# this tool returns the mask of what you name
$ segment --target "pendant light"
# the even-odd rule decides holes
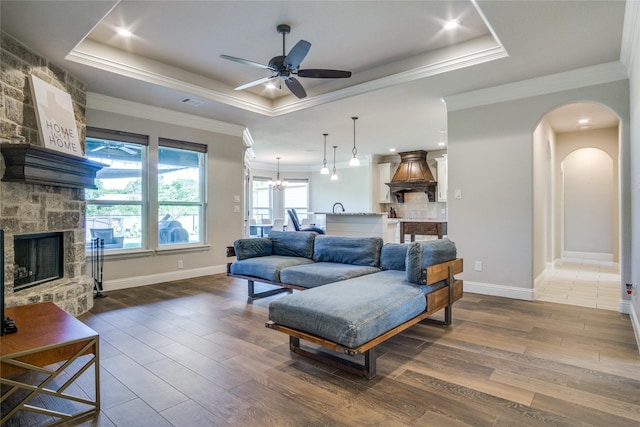
[[[326,133],[323,134],[324,138],[324,149],[323,166],[320,172],[320,174],[326,175],[329,174],[329,169],[327,168],[326,161],[326,137],[329,135]]]
[[[355,124],[358,117],[353,117],[352,116],[354,132],[353,130],[354,137],[353,138],[354,143],[352,151],[353,155],[353,157],[350,161],[349,165],[352,166],[360,166],[360,162],[358,158],[356,156],[357,152],[356,143],[356,137]]]
[[[288,185],[288,181],[280,179],[279,164],[280,158],[282,157],[276,157],[277,161],[277,177],[275,182],[271,180],[268,181],[268,185],[269,185],[280,191],[283,191]]]
[[[334,152],[334,160],[333,173],[330,178],[333,182],[334,181],[338,180],[338,176],[336,173],[336,150],[337,146],[333,146]]]

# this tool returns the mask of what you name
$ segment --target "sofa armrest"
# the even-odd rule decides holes
[[[234,242],[234,250],[237,260],[273,255],[273,246],[271,240],[267,237],[262,238],[247,238],[239,239]]]

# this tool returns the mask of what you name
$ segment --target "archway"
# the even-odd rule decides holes
[[[595,103],[573,103],[556,108],[543,116],[533,134],[534,144],[534,262],[536,298],[557,302],[618,310],[620,302],[620,183],[619,160],[620,144],[619,119],[607,108]],[[598,300],[604,293],[604,285],[608,286],[607,301]],[[549,293],[551,284],[558,288]]]

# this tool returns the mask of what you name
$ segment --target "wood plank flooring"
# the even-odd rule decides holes
[[[282,294],[247,304],[245,281],[218,275],[109,292],[107,298],[96,300],[93,310],[79,319],[100,333],[102,408],[100,415],[78,425],[88,426],[502,426],[640,426],[640,356],[628,316],[612,311],[542,302],[529,302],[467,293],[453,308],[454,326],[445,328],[420,323],[379,346],[378,376],[372,380],[358,378],[289,352],[287,335],[264,328],[269,302]],[[33,416],[14,417],[8,425],[34,426]]]

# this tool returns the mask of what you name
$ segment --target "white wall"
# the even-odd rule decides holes
[[[611,128],[563,133],[557,134],[557,161],[555,166],[558,174],[562,173],[563,179],[558,183],[557,190],[564,198],[558,197],[558,203],[564,203],[562,207],[564,212],[563,224],[556,237],[564,243],[563,251],[580,252],[598,254],[607,254],[611,256],[597,259],[619,261],[619,180],[618,127]]]
[[[241,237],[243,220],[241,212],[234,212],[234,196],[243,196],[243,144],[241,133],[236,136],[183,126],[174,125],[166,121],[158,121],[134,117],[92,108],[87,108],[87,125],[90,126],[148,135],[151,141],[156,141],[160,137],[206,144],[208,148],[208,209],[209,213],[207,226],[206,245],[198,249],[178,250],[142,251],[137,255],[115,255],[106,257],[104,269],[104,290],[123,288],[222,272],[226,271],[227,260],[225,250],[236,239]],[[177,270],[177,260],[183,260],[184,268]],[[128,105],[125,100],[122,105]]]
[[[555,135],[547,121],[543,119],[533,133],[533,145],[532,149],[533,161],[533,248],[533,276],[538,279],[549,263],[553,261],[552,240],[553,210],[552,195],[552,170],[551,166],[552,154],[552,149],[555,139]]]
[[[534,246],[533,235],[533,133],[538,122],[546,113],[559,105],[581,101],[593,101],[608,106],[623,120],[621,158],[625,159],[625,151],[629,146],[629,87],[625,80],[476,107],[462,108],[448,113],[449,193],[458,189],[462,191],[462,199],[450,199],[448,203],[449,233],[466,265],[463,276],[468,290],[533,300],[533,250]],[[626,257],[622,261],[622,277],[628,279],[630,270],[630,239],[626,237],[621,243]],[[623,200],[623,236],[630,236],[629,219],[631,214],[627,196]],[[621,170],[623,181],[629,181],[629,163],[624,163]],[[474,261],[483,261],[483,272],[473,272]]]
[[[631,170],[628,185],[624,185],[623,192],[630,195],[630,208],[632,213],[629,221],[630,229],[623,227],[624,231],[629,233],[631,241],[631,259],[633,260],[629,274],[622,278],[635,286],[631,300],[631,315],[637,342],[640,348],[640,218],[640,23],[640,2],[627,2],[625,20],[625,26],[630,24],[633,37],[631,42],[629,58],[624,58],[628,60],[630,92],[630,151],[621,155],[629,155]]]

